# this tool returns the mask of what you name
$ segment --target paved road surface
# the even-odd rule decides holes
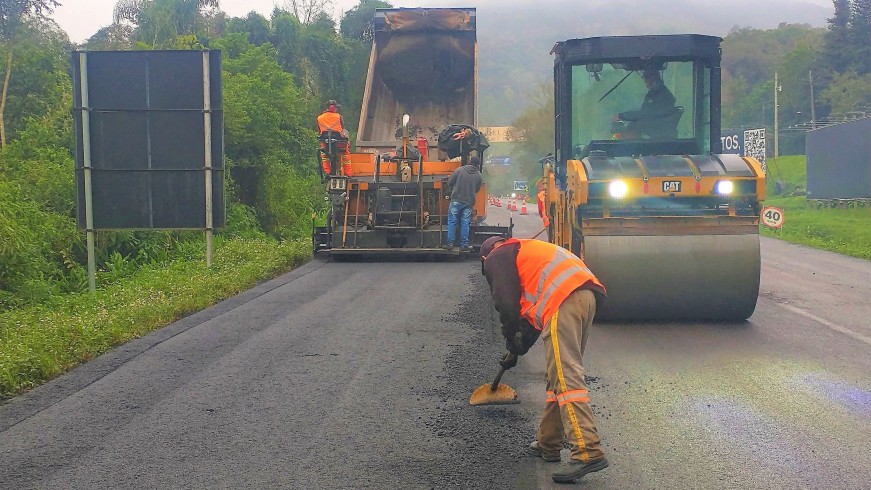
[[[441,263],[337,263],[317,261],[120,348],[60,378],[0,406],[0,487],[17,489],[174,488],[404,489],[451,488],[487,489],[557,488],[548,477],[554,466],[525,456],[543,401],[543,353],[538,344],[503,380],[518,389],[523,404],[504,407],[468,407],[468,394],[494,376],[502,345],[497,322],[477,263],[471,260]],[[759,306],[749,322],[738,324],[600,324],[592,332],[586,361],[596,415],[612,467],[584,478],[580,487],[619,489],[784,488],[871,489],[871,263],[763,239],[763,279]],[[517,236],[528,236],[542,229],[533,209],[530,216],[515,215]],[[508,222],[506,211],[492,209],[488,222]]]

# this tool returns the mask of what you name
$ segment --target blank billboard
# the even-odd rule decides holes
[[[212,229],[225,225],[221,60],[220,51],[89,51],[73,53],[75,113],[77,143],[76,166],[79,227],[86,228],[86,168],[89,174],[94,229],[207,229],[206,173],[211,175]],[[206,151],[206,127],[210,126],[210,152]]]
[[[871,198],[871,117],[846,123],[830,126],[808,132],[806,141],[807,155],[807,199],[838,199]]]

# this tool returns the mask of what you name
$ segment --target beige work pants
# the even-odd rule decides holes
[[[537,439],[542,450],[547,453],[558,453],[561,449],[564,436],[571,448],[571,458],[585,462],[603,456],[590,405],[588,391],[584,378],[582,359],[590,328],[596,312],[596,300],[593,292],[586,289],[578,289],[571,293],[561,305],[540,336],[544,343],[546,364],[547,388],[546,406],[540,423]]]

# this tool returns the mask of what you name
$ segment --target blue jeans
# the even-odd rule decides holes
[[[448,228],[447,233],[447,243],[451,245],[456,245],[456,227],[459,220],[461,228],[460,235],[460,246],[465,247],[469,246],[469,232],[472,213],[472,209],[471,205],[456,201],[451,201],[449,208],[447,223]]]

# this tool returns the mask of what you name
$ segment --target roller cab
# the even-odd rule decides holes
[[[597,318],[619,320],[745,320],[753,313],[758,295],[760,271],[759,232],[760,202],[764,199],[765,175],[756,159],[720,153],[720,37],[692,35],[577,38],[554,46],[555,66],[556,149],[554,159],[544,168],[548,183],[547,204],[553,217],[551,235],[556,243],[580,255],[608,289],[608,299]]]

